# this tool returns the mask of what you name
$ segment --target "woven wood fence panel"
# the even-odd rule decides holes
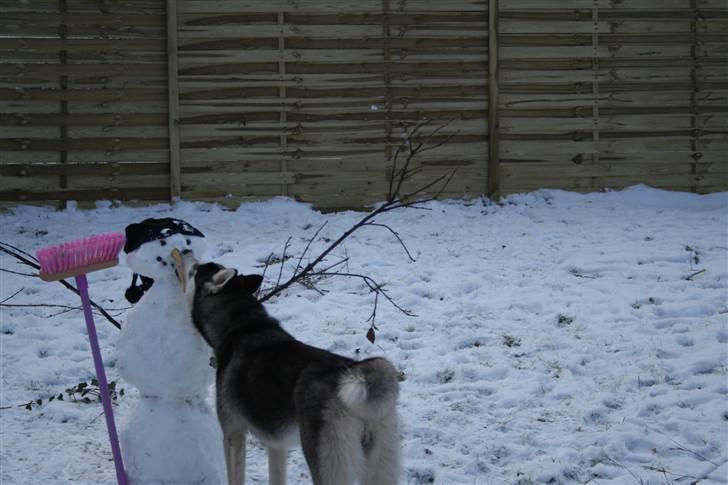
[[[545,187],[587,191],[644,183],[663,188],[703,192],[728,190],[728,7],[724,0],[344,0],[273,0],[266,2],[235,0],[0,0],[0,201],[16,202],[115,199],[163,200],[173,196],[236,203],[243,199],[287,195],[325,207],[357,207],[383,199],[401,130],[429,118],[432,129],[450,123],[430,141],[449,141],[415,160],[420,172],[406,189],[415,188],[454,168],[457,172],[444,196],[499,195]]]
[[[156,0],[95,1],[91,0],[34,0],[26,2],[2,0],[0,4],[0,200],[22,202],[63,200],[135,199],[152,200],[169,198],[169,156],[167,132],[167,47],[165,2]]]
[[[547,187],[586,190],[619,188],[641,182],[668,189],[704,192],[728,189],[728,3],[722,0],[573,0],[555,1],[527,0],[499,0],[499,50],[500,186],[503,193]]]
[[[484,2],[472,0],[405,0],[302,0],[258,2],[182,0],[177,5],[182,197],[208,199],[287,195],[325,207],[348,207],[379,201],[385,197],[394,154],[401,141],[403,127],[411,127],[424,118],[433,121],[423,134],[449,122],[430,142],[434,144],[451,137],[445,145],[416,157],[416,167],[422,169],[404,190],[420,187],[448,170],[457,172],[444,195],[483,194],[486,186],[487,137],[487,11]]]

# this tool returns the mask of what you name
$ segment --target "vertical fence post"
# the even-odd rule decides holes
[[[287,185],[289,167],[288,158],[288,142],[287,111],[288,105],[286,102],[287,95],[286,84],[286,55],[285,36],[282,32],[278,38],[279,61],[278,68],[280,85],[279,90],[280,105],[279,120],[281,128],[280,143],[282,156],[281,157],[280,167],[282,183],[281,186],[281,195],[288,196],[288,183]],[[285,28],[285,12],[280,10],[277,14],[277,21],[278,25],[281,29]]]
[[[691,71],[691,112],[692,110],[691,123],[692,135],[690,145],[692,162],[690,168],[690,173],[693,177],[690,189],[693,193],[698,192],[697,181],[699,180],[698,169],[700,160],[702,156],[700,138],[700,130],[701,126],[699,100],[699,67],[697,58],[698,54],[699,40],[699,22],[702,18],[696,0],[691,0],[691,9],[693,17],[691,24],[691,56],[692,60]]]
[[[385,90],[384,107],[386,115],[385,128],[385,157],[387,162],[391,162],[393,157],[392,140],[392,127],[391,118],[392,114],[391,75],[390,69],[391,57],[391,37],[390,14],[390,0],[382,0],[383,20],[383,57],[385,66],[384,69],[384,84]]]
[[[68,32],[68,27],[66,23],[67,4],[66,0],[59,0],[59,8],[61,20],[59,28],[59,36],[61,40],[60,63],[64,70],[59,79],[59,86],[61,90],[62,97],[60,103],[60,115],[61,121],[59,125],[60,145],[61,145],[60,160],[60,164],[67,164],[68,160],[68,153],[67,149],[68,141],[68,121],[67,116],[69,111],[67,94],[68,84],[67,68],[68,62],[68,54],[65,43]],[[59,185],[61,189],[68,189],[68,178],[65,172],[60,176]],[[64,209],[68,206],[65,198],[59,201],[58,209]]]
[[[599,0],[593,0],[592,5],[592,57],[591,61],[592,73],[592,140],[593,144],[592,151],[592,164],[597,167],[600,163],[600,154],[601,150],[600,135],[600,105],[599,66]],[[599,188],[595,184],[596,177],[590,177],[590,188],[593,190]]]
[[[179,101],[177,23],[177,15],[176,0],[167,0],[166,4],[167,26],[167,55],[168,77],[168,111],[170,178],[170,199],[181,196],[180,138],[179,131]]]
[[[488,85],[488,141],[487,194],[489,198],[497,200],[500,196],[500,170],[499,147],[499,129],[498,106],[499,102],[498,73],[498,0],[488,0],[488,70],[489,74]]]

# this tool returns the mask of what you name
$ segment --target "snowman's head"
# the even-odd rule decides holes
[[[175,262],[171,256],[172,249],[176,249],[181,252],[192,252],[195,256],[200,257],[204,254],[205,247],[203,234],[187,222],[172,218],[150,218],[138,223],[132,224],[126,227],[126,234],[127,240],[124,248],[127,264],[135,272],[135,279],[132,284],[131,291],[127,291],[127,298],[133,303],[153,284],[179,284],[177,279]],[[136,287],[136,274],[143,276],[141,287]],[[137,298],[130,298],[131,293]]]

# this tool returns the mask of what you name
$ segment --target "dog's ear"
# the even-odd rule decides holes
[[[213,275],[210,281],[206,285],[208,292],[214,294],[220,292],[227,284],[230,280],[237,276],[237,270],[232,268],[223,268]]]
[[[241,276],[242,282],[243,282],[243,286],[248,293],[253,294],[258,291],[263,281],[263,277],[260,275],[253,274],[255,275],[245,275]]]

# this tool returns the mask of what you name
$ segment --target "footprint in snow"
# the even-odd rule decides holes
[[[718,362],[706,360],[707,361],[700,361],[693,364],[691,369],[694,375],[702,375],[711,374],[716,372],[720,366]]]
[[[676,342],[682,346],[687,347],[691,347],[694,345],[694,341],[690,336],[682,334],[683,335],[677,335],[675,338]]]
[[[716,336],[719,343],[728,343],[728,331],[724,328],[719,330],[718,331],[716,335]]]

